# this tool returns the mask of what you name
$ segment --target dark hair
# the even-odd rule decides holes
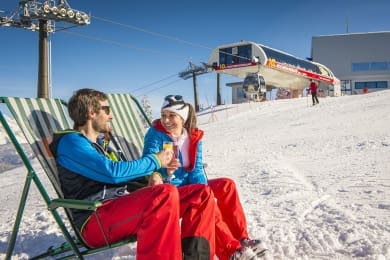
[[[85,88],[83,89],[77,90],[69,100],[68,103],[68,112],[70,117],[74,123],[74,129],[78,129],[81,126],[85,125],[87,121],[90,108],[91,110],[97,113],[99,112],[101,106],[100,101],[104,101],[107,100],[107,95],[104,93],[93,89]]]
[[[196,127],[197,129],[197,119],[194,107],[189,103],[187,103],[185,104],[189,107],[188,116],[186,120],[185,121],[184,126],[187,130],[189,135]]]

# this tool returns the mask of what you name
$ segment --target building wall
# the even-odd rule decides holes
[[[243,90],[242,88],[243,82],[231,82],[233,83],[228,83],[225,85],[232,88],[232,94],[231,92],[232,100],[232,104],[234,104],[241,103],[244,98],[243,95]]]
[[[342,90],[344,94],[359,93],[363,92],[362,84],[367,84],[370,91],[382,90],[383,82],[387,82],[387,88],[390,88],[390,32],[376,32],[374,33],[344,34],[342,35],[316,36],[312,37],[312,59],[328,67],[342,82]],[[351,85],[351,89],[343,90],[343,85]],[[376,65],[382,66],[378,69]],[[387,64],[385,69],[383,64]],[[374,82],[382,82],[377,84]]]

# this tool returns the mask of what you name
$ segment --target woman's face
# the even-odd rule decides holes
[[[184,121],[177,113],[171,111],[165,110],[164,109],[161,113],[161,123],[162,125],[165,129],[168,132],[175,135],[180,135],[182,132]]]

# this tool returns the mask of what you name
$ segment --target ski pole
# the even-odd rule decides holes
[[[306,90],[307,103],[307,107],[309,107],[308,98],[308,90]]]

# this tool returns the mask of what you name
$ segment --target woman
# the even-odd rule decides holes
[[[177,95],[168,95],[164,100],[161,110],[161,119],[153,122],[152,126],[148,131],[145,137],[143,155],[152,154],[162,150],[165,142],[173,142],[176,158],[172,163],[172,168],[160,169],[159,174],[153,174],[149,183],[156,184],[167,182],[179,186],[197,183],[208,184],[211,188],[217,201],[218,209],[216,215],[216,254],[220,260],[227,259],[250,259],[255,256],[263,255],[266,250],[260,240],[253,240],[249,239],[248,235],[245,215],[236,189],[234,181],[228,178],[220,178],[208,180],[203,168],[202,151],[202,143],[203,131],[197,128],[197,121],[195,112],[193,106],[183,100],[181,96]],[[179,161],[181,167],[177,167]]]

